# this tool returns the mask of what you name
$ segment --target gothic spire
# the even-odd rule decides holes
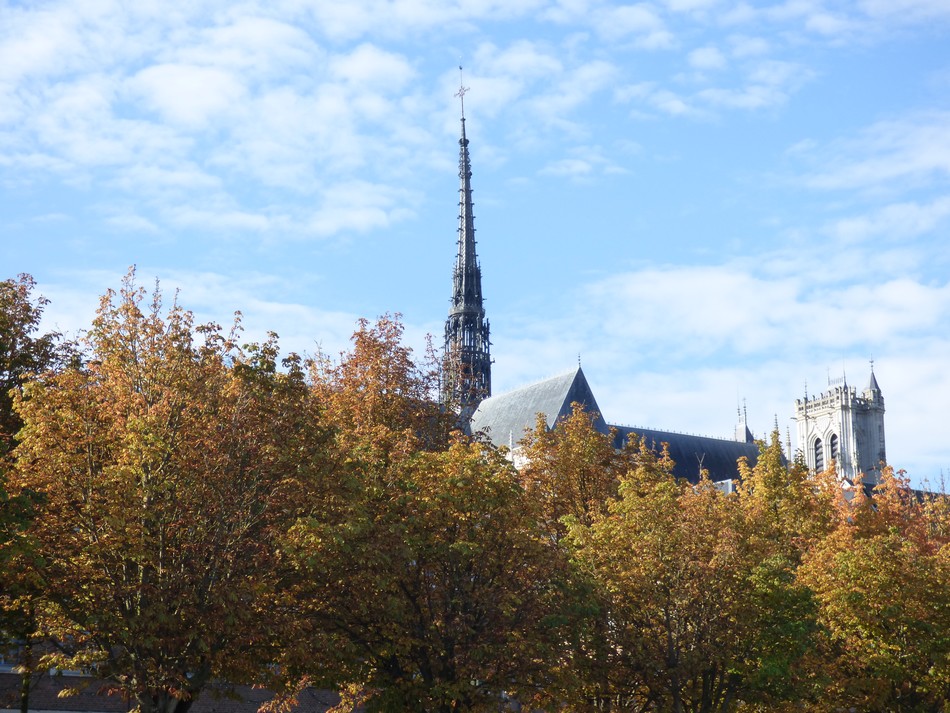
[[[458,252],[454,277],[453,310],[465,306],[482,308],[481,275],[475,248],[475,235],[471,180],[472,175],[470,157],[468,148],[469,142],[466,136],[464,110],[464,95],[468,89],[462,85],[457,94],[462,104],[459,167],[459,177],[460,181],[459,196]]]
[[[448,405],[459,410],[463,418],[470,416],[480,401],[491,395],[489,323],[485,317],[481,284],[481,273],[476,251],[471,179],[472,175],[464,113],[464,96],[468,89],[462,83],[457,94],[461,103],[461,128],[459,160],[459,220],[456,262],[453,277],[453,289],[450,308],[445,327],[445,353],[443,397]]]

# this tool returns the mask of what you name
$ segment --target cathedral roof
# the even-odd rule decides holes
[[[548,428],[553,428],[557,421],[570,415],[572,403],[579,402],[588,412],[596,414],[595,427],[605,434],[608,429],[582,369],[578,367],[574,370],[482,401],[472,416],[470,429],[472,433],[485,432],[496,446],[517,444],[524,436],[526,432],[534,429],[538,413],[544,414]]]
[[[737,461],[744,456],[748,458],[750,465],[754,465],[758,455],[758,447],[754,442],[731,440],[671,432],[638,427],[612,426],[617,432],[615,446],[621,448],[632,433],[646,440],[648,446],[659,451],[664,443],[668,444],[669,454],[675,464],[673,471],[678,478],[683,478],[695,483],[700,480],[700,469],[705,469],[713,481],[738,479],[738,470]]]
[[[596,414],[595,427],[604,434],[612,428],[616,430],[615,447],[621,448],[632,433],[645,438],[649,446],[659,451],[664,443],[668,444],[670,456],[675,462],[674,475],[698,483],[701,468],[706,470],[713,481],[737,479],[738,475],[737,460],[743,456],[749,459],[750,465],[754,464],[758,455],[758,448],[751,438],[743,441],[731,440],[634,427],[608,425],[601,415],[596,400],[582,369],[579,367],[571,371],[482,401],[472,416],[470,426],[471,433],[484,432],[495,446],[516,446],[528,432],[534,429],[538,413],[543,414],[548,428],[554,428],[558,421],[570,415],[573,402],[580,403],[588,412]]]

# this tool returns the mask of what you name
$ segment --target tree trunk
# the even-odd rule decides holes
[[[20,688],[20,713],[29,713],[29,702],[33,671],[33,648],[31,638],[27,634],[25,641],[21,657]]]
[[[200,691],[195,691],[185,698],[180,698],[172,695],[167,691],[151,692],[144,692],[136,698],[140,713],[187,713],[191,707]]]

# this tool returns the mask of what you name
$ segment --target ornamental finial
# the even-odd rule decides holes
[[[463,66],[459,65],[460,81],[460,86],[458,92],[454,95],[460,99],[461,107],[461,117],[464,121],[464,96],[469,90],[469,88],[464,86],[462,79],[462,67]]]

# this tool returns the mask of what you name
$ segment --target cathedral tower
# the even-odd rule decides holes
[[[868,384],[860,394],[842,378],[829,382],[829,390],[819,395],[796,400],[796,416],[799,448],[809,468],[817,471],[824,470],[833,460],[841,477],[853,482],[859,474],[864,474],[864,482],[872,484],[879,482],[881,464],[886,462],[884,430],[884,400],[873,370],[873,362]]]
[[[481,401],[491,395],[491,367],[489,325],[483,305],[480,268],[476,253],[471,178],[472,174],[466,134],[464,111],[464,94],[468,89],[461,85],[458,94],[461,101],[461,129],[459,163],[459,220],[456,264],[454,270],[451,303],[445,326],[443,377],[443,401],[450,407],[459,411],[463,418],[469,417]]]

